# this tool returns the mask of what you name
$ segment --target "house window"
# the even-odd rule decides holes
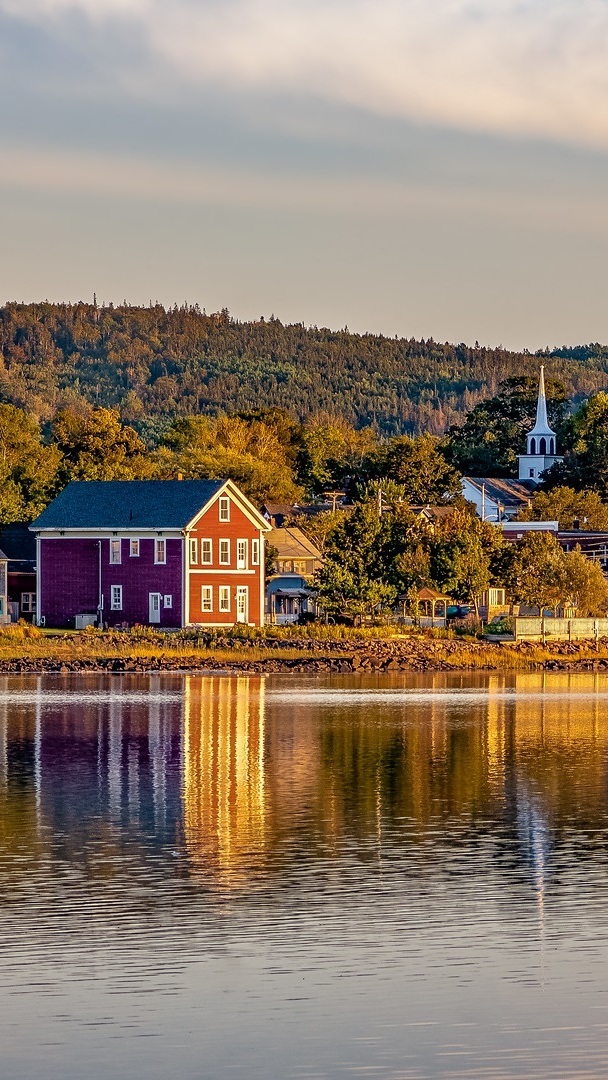
[[[246,539],[239,539],[237,542],[237,569],[247,569],[247,564],[248,544]]]
[[[113,585],[111,588],[111,610],[116,611],[122,611],[122,585]]]
[[[201,539],[201,563],[205,565],[210,565],[212,562],[212,539]]]
[[[230,565],[230,539],[220,539],[219,544],[219,561],[221,565]]]
[[[256,566],[259,565],[260,557],[260,543],[259,539],[252,539],[252,565]]]
[[[230,586],[219,586],[219,608],[220,612],[230,612]]]
[[[121,564],[121,539],[110,539],[110,564]]]
[[[219,500],[219,518],[220,522],[226,522],[230,521],[230,502],[229,498],[225,497],[221,497]]]
[[[530,468],[529,471],[530,478],[534,478],[535,472],[536,471],[532,468]]]
[[[36,594],[32,592],[23,592],[21,595],[21,611],[24,613],[35,613]]]
[[[190,565],[196,565],[198,562],[198,540],[195,538],[190,538]]]
[[[166,541],[163,539],[155,539],[154,543],[155,545],[155,556],[154,560],[156,564],[166,564]]]
[[[201,608],[202,612],[212,612],[213,608],[213,586],[202,586],[201,591]]]
[[[139,539],[130,539],[130,557],[139,557],[140,553],[140,544]]]
[[[167,609],[171,609],[172,607],[172,596],[171,594],[168,594],[164,595],[164,608]]]

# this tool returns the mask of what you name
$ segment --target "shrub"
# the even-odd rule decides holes
[[[13,623],[0,627],[0,641],[9,642],[18,642],[38,639],[43,636],[42,631],[32,623],[29,623],[21,618],[17,623]]]
[[[486,633],[495,635],[512,634],[513,632],[513,620],[507,617],[503,617],[495,621],[494,621],[487,625],[486,629]]]

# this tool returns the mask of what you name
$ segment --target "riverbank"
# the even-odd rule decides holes
[[[50,636],[30,628],[12,628],[0,632],[0,673],[139,672],[204,670],[239,673],[322,672],[412,672],[462,670],[525,670],[608,671],[608,640],[551,643],[543,646],[524,642],[491,642],[468,638],[427,636],[423,634],[383,636],[352,631],[336,637],[299,634],[248,633],[167,635],[151,632],[68,633]]]

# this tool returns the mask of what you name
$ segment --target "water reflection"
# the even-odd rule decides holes
[[[170,676],[0,679],[0,1026],[3,1070],[14,1080],[103,1080],[116,1074],[128,1080],[163,1080],[176,1069],[185,1080],[241,1075],[254,1080],[278,1077],[596,1076],[608,1074],[604,1020],[608,997],[608,678],[601,675],[535,675],[339,676],[334,678]]]
[[[184,693],[183,756],[183,780],[184,841],[192,872],[207,878],[211,866],[220,875],[236,884],[246,884],[247,872],[265,847],[267,808],[265,786],[265,715],[264,682],[261,678],[241,678],[212,680],[187,680]]]
[[[335,851],[345,841],[358,841],[361,856],[380,855],[389,843],[431,845],[439,836],[443,845],[451,827],[482,837],[494,822],[512,826],[522,863],[529,866],[540,889],[553,839],[566,829],[603,841],[608,779],[608,725],[604,722],[608,685],[603,676],[518,674],[471,677],[439,675],[430,680],[342,679],[327,685],[314,681],[256,677],[157,676],[149,679],[90,678],[77,683],[43,676],[0,681],[0,834],[2,855],[34,858],[50,848],[60,859],[85,860],[93,836],[113,851],[140,839],[142,850],[183,856],[189,874],[200,881],[243,887],[260,872]]]

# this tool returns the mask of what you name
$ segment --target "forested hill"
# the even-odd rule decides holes
[[[0,400],[28,409],[43,421],[80,395],[93,404],[119,407],[123,419],[152,436],[175,414],[242,412],[276,406],[286,408],[300,419],[323,410],[338,413],[356,427],[372,423],[386,433],[430,431],[438,434],[463,417],[480,399],[494,394],[501,380],[520,373],[531,374],[539,361],[526,353],[387,337],[283,324],[276,319],[239,323],[226,312],[208,315],[194,307],[174,308],[41,303],[25,304],[10,303],[0,309]],[[543,354],[550,374],[562,379],[573,398],[608,388],[608,347],[594,345]]]

